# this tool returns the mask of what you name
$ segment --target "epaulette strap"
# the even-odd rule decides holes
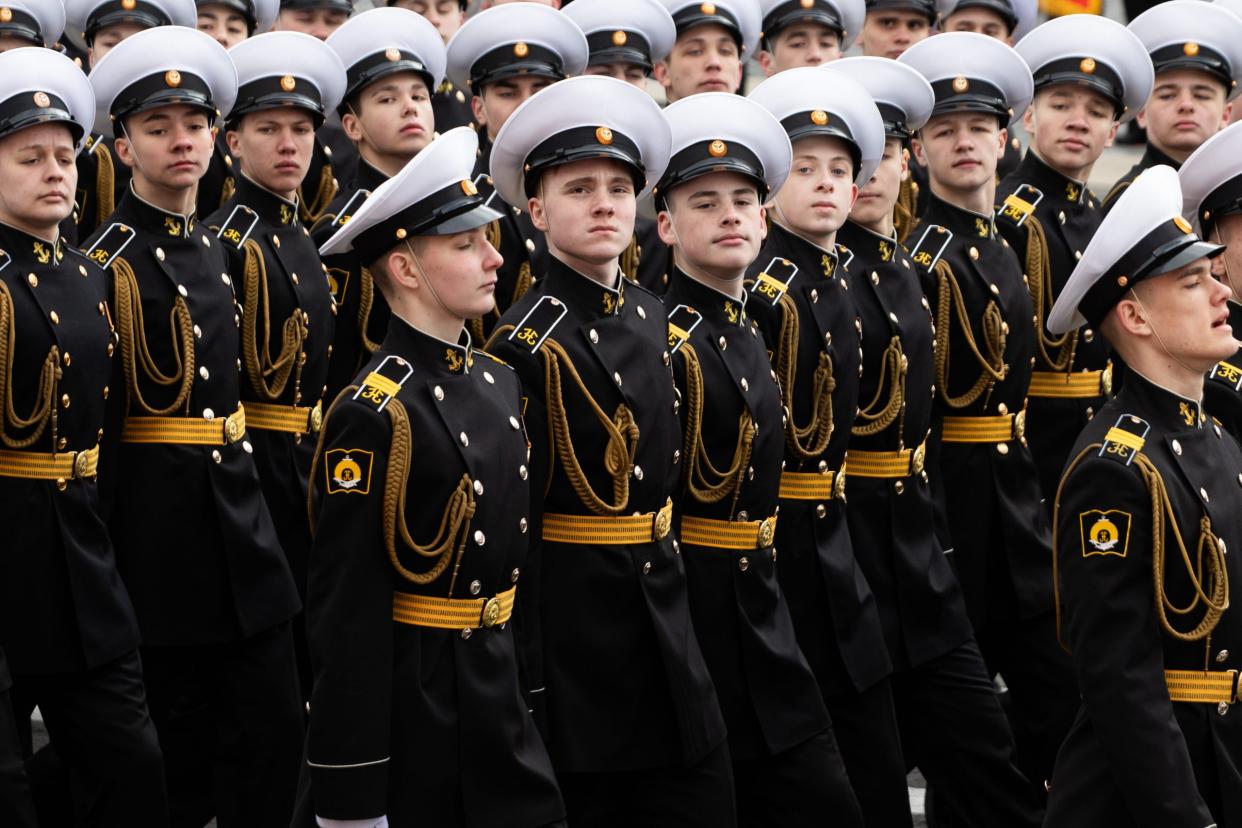
[[[757,275],[751,287],[751,293],[762,297],[775,307],[788,290],[799,269],[791,260],[781,257],[774,257],[764,269]]]
[[[340,209],[332,223],[332,226],[338,228],[342,227],[349,222],[352,216],[363,203],[368,199],[372,191],[360,189],[354,193]]]
[[[933,271],[953,238],[954,233],[941,225],[929,225],[924,231],[914,246],[910,248],[911,258],[915,265],[928,272]]]
[[[550,296],[545,296],[540,299],[514,328],[509,337],[510,341],[525,347],[532,353],[536,353],[567,313],[567,307],[559,300]]]
[[[217,232],[217,237],[234,248],[240,250],[248,239],[259,219],[258,213],[246,206],[240,204],[235,206]]]
[[[12,259],[11,255],[6,251],[0,250],[0,271],[2,271],[11,263]]]
[[[1141,451],[1150,428],[1148,422],[1134,415],[1123,414],[1109,430],[1099,451],[1097,456],[1112,458],[1128,466],[1133,462],[1135,455]]]
[[[413,368],[409,363],[399,357],[389,355],[373,371],[369,372],[353,398],[375,405],[377,411],[383,411],[413,374]]]
[[[1226,360],[1218,363],[1214,366],[1209,374],[1209,378],[1214,380],[1231,388],[1235,391],[1242,391],[1242,367]]]
[[[1021,227],[1034,212],[1036,207],[1043,197],[1043,192],[1027,184],[1021,184],[1015,191],[1005,198],[1004,202],[997,212],[997,218],[1011,223],[1016,227]]]
[[[496,190],[491,176],[486,173],[481,173],[472,180],[479,195],[484,198],[484,206],[490,206],[496,195]]]
[[[855,254],[848,247],[838,244],[836,248],[839,266],[848,272],[849,265],[854,261]]]
[[[131,227],[118,222],[112,224],[103,234],[99,236],[95,243],[86,253],[87,257],[105,269],[111,266],[113,262],[136,237]]]
[[[670,355],[676,354],[689,339],[693,331],[702,321],[702,316],[694,309],[682,303],[671,311],[668,318],[668,344]]]

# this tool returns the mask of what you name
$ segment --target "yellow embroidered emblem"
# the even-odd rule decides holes
[[[364,495],[369,493],[373,460],[373,452],[359,449],[333,449],[326,452],[324,464],[328,494],[353,493]]]
[[[164,226],[171,236],[180,236],[182,229],[182,223],[170,217],[164,217]]]
[[[980,237],[988,237],[990,234],[990,227],[987,221],[982,218],[976,217],[975,221],[977,233]]]
[[[49,263],[51,256],[51,252],[42,242],[33,242],[33,252],[40,264],[45,264]]]
[[[828,278],[832,278],[835,268],[835,260],[826,254],[821,256],[821,266],[823,271],[823,275]]]
[[[881,256],[881,260],[886,262],[891,260],[893,252],[892,247],[886,242],[879,242],[879,252]]]
[[[1196,422],[1196,414],[1187,402],[1179,402],[1179,413],[1183,418],[1187,426],[1193,426]]]
[[[1072,202],[1077,202],[1080,194],[1080,189],[1073,183],[1067,183],[1066,190],[1068,200]]]
[[[293,211],[287,204],[281,204],[280,207],[281,220],[282,224],[287,225],[293,220]]]
[[[1089,557],[1095,555],[1111,555],[1124,558],[1127,554],[1131,520],[1131,514],[1120,510],[1090,510],[1080,513],[1080,533],[1083,557]]]
[[[603,293],[603,305],[604,313],[609,315],[613,314],[616,308],[616,296],[610,292]]]
[[[464,360],[457,350],[449,348],[445,350],[445,360],[449,370],[455,373],[459,373],[462,369],[464,365]]]
[[[726,300],[724,304],[724,310],[730,323],[735,324],[738,322],[739,316],[739,310],[736,304],[731,301]]]

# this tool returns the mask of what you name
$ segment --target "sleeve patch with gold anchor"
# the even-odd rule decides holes
[[[675,354],[690,338],[693,331],[702,321],[702,316],[694,309],[684,304],[680,304],[669,313],[668,334],[668,345],[670,354]]]
[[[237,249],[241,249],[253,230],[259,219],[258,213],[246,206],[240,204],[235,206],[217,232],[218,238]]]
[[[1124,558],[1127,554],[1131,522],[1132,517],[1130,513],[1118,510],[1089,510],[1079,514],[1082,549],[1083,557],[1111,555]]]
[[[1144,420],[1131,414],[1122,414],[1113,427],[1107,432],[1098,456],[1111,458],[1120,462],[1127,466],[1131,464],[1136,453],[1140,451],[1145,443],[1145,439],[1151,426]]]
[[[910,249],[912,261],[921,268],[929,272],[933,270],[954,236],[953,232],[939,225],[929,225],[915,245]]]
[[[509,341],[514,342],[525,347],[532,353],[537,352],[543,343],[567,313],[567,307],[559,300],[550,296],[543,296],[514,328],[508,337]]]
[[[413,367],[407,362],[399,357],[389,355],[372,371],[368,374],[352,399],[373,404],[378,412],[382,412],[391,400],[396,397],[402,387],[413,374]]]
[[[356,493],[362,495],[369,494],[373,461],[373,452],[359,449],[338,449],[327,450],[324,457],[324,466],[328,494]]]
[[[88,258],[107,269],[113,262],[135,238],[133,230],[128,226],[118,222],[111,225],[99,238],[86,254]]]
[[[756,277],[751,288],[751,293],[769,301],[773,306],[777,305],[782,297],[788,290],[799,269],[793,262],[782,257],[774,257],[764,269]]]

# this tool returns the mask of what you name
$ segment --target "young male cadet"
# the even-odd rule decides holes
[[[865,0],[760,0],[762,17],[760,50],[757,59],[765,74],[769,77],[783,70],[799,66],[817,66],[839,59],[854,43],[861,31],[866,13]]]
[[[229,272],[241,306],[241,393],[260,483],[282,548],[303,600],[311,540],[305,512],[311,461],[327,398],[327,377],[337,309],[316,246],[299,217],[297,190],[313,153],[315,129],[336,106],[345,88],[345,70],[335,52],[321,40],[295,32],[269,32],[247,40],[229,51],[238,73],[238,97],[225,122],[226,135],[238,172],[234,195],[205,221],[229,255]],[[303,698],[311,696],[311,673],[306,653],[304,615],[292,622]]]
[[[387,5],[411,10],[426,18],[435,28],[446,45],[465,22],[467,14],[467,0],[387,0]],[[457,126],[474,126],[473,112],[466,90],[458,88],[449,80],[445,79],[433,90],[432,105],[438,130],[442,133]]]
[[[1150,97],[1137,116],[1137,123],[1147,131],[1147,145],[1143,156],[1111,189],[1104,199],[1105,210],[1143,170],[1161,163],[1176,169],[1198,146],[1229,123],[1234,99],[1241,90],[1237,82],[1242,79],[1242,18],[1215,4],[1202,5],[1186,0],[1168,0],[1153,7],[1131,21],[1128,28],[1145,44],[1155,70],[1155,84]]]
[[[860,333],[845,266],[839,259],[835,233],[845,222],[857,192],[857,182],[869,180],[882,153],[884,134],[880,115],[868,92],[852,80],[822,68],[798,67],[763,81],[750,97],[777,118],[793,145],[792,171],[783,186],[769,197],[770,232],[748,273],[752,279],[747,307],[764,336],[779,386],[783,428],[778,453],[783,457],[779,477],[780,517],[774,540],[782,555],[777,573],[802,648],[819,684],[866,825],[910,825],[910,804],[900,798],[906,774],[888,680],[891,668],[875,603],[850,542],[844,511],[844,460],[853,412],[857,409]]]
[[[946,551],[952,551],[974,630],[990,672],[1002,674],[1009,691],[1018,764],[1039,794],[1078,702],[1069,660],[1056,644],[1051,589],[1049,524],[1031,454],[1024,437],[1025,406],[1036,342],[1031,296],[1014,251],[996,235],[993,212],[996,165],[1005,147],[1006,129],[1026,109],[1034,90],[1026,62],[1001,41],[976,33],[956,32],[939,35],[914,46],[900,60],[927,78],[937,98],[932,115],[911,143],[915,156],[929,168],[929,206],[909,237],[909,249],[936,318],[933,433],[928,448],[928,465],[939,513],[939,529]]]
[[[143,641],[141,653],[149,703],[163,749],[173,825],[201,825],[215,815],[222,825],[276,825],[289,820],[298,770],[304,719],[289,621],[299,610],[298,594],[263,498],[241,402],[241,308],[224,246],[193,214],[195,188],[211,156],[216,111],[230,112],[237,92],[237,74],[227,52],[211,37],[188,27],[163,27],[134,34],[109,52],[90,74],[96,101],[96,131],[115,132],[117,158],[132,169],[132,180],[116,211],[86,245],[88,257],[109,270],[120,360],[111,388],[123,404],[101,462],[112,504],[109,526],[121,573],[135,605]]]
[[[504,217],[492,225],[490,238],[505,260],[499,271],[495,309],[472,323],[472,332],[481,342],[490,334],[500,316],[521,297],[549,266],[547,249],[543,237],[526,212],[526,200],[511,204],[499,201],[488,175],[492,146],[504,124],[517,107],[536,92],[570,76],[581,74],[587,65],[589,49],[585,36],[574,21],[559,11],[536,3],[518,3],[490,8],[469,19],[448,45],[448,76],[461,88],[471,89],[475,119],[486,139],[481,141],[474,182]]]
[[[347,223],[373,190],[398,171],[431,142],[437,132],[430,95],[445,72],[445,48],[433,28],[423,17],[401,8],[380,8],[357,15],[330,36],[327,43],[339,57],[346,70],[345,94],[338,107],[342,127],[357,147],[359,159],[354,179],[342,188],[311,231],[320,244]],[[337,309],[325,397],[329,402],[348,384],[383,339],[389,313],[384,299],[374,288],[370,273],[352,252],[325,257],[328,281]]]
[[[848,274],[861,324],[862,370],[857,393],[863,407],[854,419],[844,463],[848,473],[846,518],[853,547],[874,596],[893,670],[891,684],[902,749],[907,764],[919,767],[941,803],[968,825],[1036,826],[1041,815],[1030,785],[1013,764],[1014,740],[971,629],[958,581],[935,533],[935,508],[925,462],[933,411],[934,329],[928,303],[909,255],[897,241],[893,215],[904,168],[904,146],[931,115],[935,99],[930,84],[914,70],[897,61],[861,56],[839,60],[831,70],[855,78],[874,99],[884,121],[885,150],[869,181],[863,183],[848,220],[837,233],[837,242],[851,257]]]
[[[691,619],[684,561],[671,525],[673,495],[683,464],[677,399],[669,368],[667,316],[659,299],[621,276],[617,259],[630,241],[637,196],[659,179],[669,159],[670,129],[648,94],[613,78],[583,77],[563,81],[536,94],[510,116],[493,147],[491,175],[505,204],[525,203],[550,244],[550,268],[500,321],[488,349],[514,365],[523,383],[525,422],[530,441],[531,549],[517,618],[526,666],[526,686],[558,774],[570,823],[597,826],[735,826],[732,772],[719,705]]]
[[[484,227],[497,216],[471,182],[478,137],[466,127],[445,133],[381,187],[324,246],[325,254],[351,248],[368,266],[393,311],[384,342],[328,413],[312,479],[311,513],[316,527],[308,608],[316,676],[306,766],[318,826],[564,826],[564,813],[550,761],[519,689],[516,644],[510,621],[517,590],[524,589],[530,502],[519,380],[510,367],[474,348],[464,322],[489,307],[500,257],[487,241]]]
[[[661,238],[673,248],[674,268],[666,296],[674,377],[680,397],[683,444],[675,526],[684,549],[692,617],[728,726],[740,825],[812,825],[829,813],[844,826],[863,824],[814,674],[799,648],[789,607],[776,577],[776,540],[779,484],[783,462],[782,397],[756,322],[747,314],[743,279],[766,236],[764,201],[780,188],[790,170],[790,143],[778,120],[755,102],[726,93],[706,93],[679,101],[664,111],[673,133],[672,158],[656,189]]]
[[[1033,72],[1035,98],[1022,119],[1031,144],[1020,166],[1002,180],[997,190],[997,227],[1019,257],[1029,284],[1036,316],[1036,360],[1030,386],[1026,430],[1045,502],[1050,504],[1077,435],[1111,394],[1113,370],[1107,344],[1092,328],[1054,338],[1045,327],[1047,315],[1104,216],[1086,182],[1096,161],[1112,142],[1120,125],[1134,117],[1150,95],[1152,80],[1151,62],[1139,38],[1114,21],[1094,15],[1071,15],[1044,23],[1021,41],[1017,50]]]
[[[1121,390],[1086,427],[1075,447],[1056,502],[1056,549],[1063,638],[1073,657],[1082,696],[1081,708],[1056,762],[1046,825],[1194,828],[1242,823],[1242,719],[1236,709],[1242,618],[1228,596],[1242,575],[1235,550],[1242,541],[1242,451],[1203,406],[1204,375],[1239,346],[1228,320],[1228,287],[1212,277],[1210,260],[1222,247],[1201,241],[1181,214],[1183,199],[1174,170],[1161,164],[1142,173],[1120,197],[1090,243],[1048,318],[1049,331],[1060,335],[1086,325],[1102,331],[1129,369]]]
[[[565,14],[576,22],[586,35],[590,52],[585,75],[609,75],[646,91],[648,78],[655,63],[665,59],[676,38],[676,29],[671,16],[658,0],[637,0],[619,5],[613,0],[578,0],[565,8]],[[623,275],[657,293],[662,293],[667,283],[670,259],[667,248],[659,238],[655,220],[639,214],[636,218],[634,239],[620,258]]]
[[[935,0],[867,0],[863,29],[858,41],[864,55],[896,59],[908,48],[932,34],[937,17]]]
[[[675,43],[666,58],[656,64],[654,71],[669,103],[703,92],[719,92],[734,93],[741,91],[745,64],[758,47],[761,36],[759,0],[725,0],[717,3],[694,0],[661,0],[674,19],[677,35]]]
[[[30,755],[30,716],[37,705],[60,757],[68,767],[69,821],[166,826],[168,818],[160,748],[147,706],[138,651],[139,633],[132,603],[119,576],[98,487],[99,443],[119,394],[108,401],[114,349],[106,274],[64,239],[58,227],[73,210],[75,158],[95,117],[91,86],[74,62],[48,48],[25,48],[0,54],[0,179],[5,183],[0,205],[0,437],[0,514],[6,533],[0,564],[0,724],[0,825],[37,825],[22,766],[22,754]]]

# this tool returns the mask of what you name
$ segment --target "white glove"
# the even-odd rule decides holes
[[[357,820],[346,820],[330,819],[316,816],[316,822],[319,828],[388,828],[388,822],[385,814],[377,818],[372,818]]]

